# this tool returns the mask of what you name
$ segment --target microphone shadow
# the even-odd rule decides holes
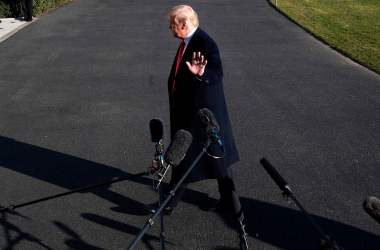
[[[320,249],[321,239],[320,234],[312,226],[303,213],[297,210],[247,198],[241,198],[246,214],[247,227],[249,235],[256,237],[259,240],[273,244],[285,249],[293,249],[298,250],[311,249]],[[380,236],[340,222],[315,215],[311,215],[318,225],[320,225],[326,234],[330,236],[340,246],[347,250],[351,249],[354,250],[360,249],[373,250],[378,250],[380,246]]]
[[[126,177],[128,181],[132,181],[144,185],[151,185],[151,179],[142,177],[137,177],[114,167],[109,166],[47,149],[25,143],[19,142],[13,139],[0,136],[0,166],[29,176],[70,190],[95,184],[112,180],[114,178]],[[136,201],[119,194],[108,189],[110,185],[101,187],[83,192],[89,192],[94,194],[111,202],[121,206],[128,204],[129,207],[134,207],[131,212],[137,214],[142,204]]]
[[[70,238],[65,240],[65,244],[70,248],[68,249],[79,249],[98,250],[105,250],[104,248],[100,248],[89,244],[84,241],[79,234],[78,234],[68,226],[58,221],[54,221],[53,223],[59,228],[59,230],[68,235]]]
[[[94,214],[90,213],[83,213],[82,217],[97,224],[125,233],[132,235],[136,235],[140,232],[141,228],[133,226],[108,218]],[[144,243],[145,247],[144,249],[150,249],[154,250],[155,249],[151,243],[152,241],[155,242],[160,242],[160,238],[156,236],[147,233],[142,237],[141,242]],[[172,242],[167,240],[164,242],[170,245],[176,245]]]
[[[213,249],[215,250],[239,250],[239,248],[235,248],[220,246],[218,246]]]
[[[49,245],[44,244],[42,240],[28,233],[23,231],[19,228],[13,224],[8,221],[8,215],[17,216],[27,220],[29,220],[29,218],[22,215],[14,211],[10,211],[9,213],[5,212],[0,212],[1,217],[0,218],[0,225],[2,226],[3,230],[4,237],[3,238],[5,245],[4,250],[7,249],[15,249],[18,243],[22,241],[27,241],[34,244],[39,246],[39,248],[44,249],[53,249],[48,246]]]
[[[67,189],[72,189],[110,180],[116,177],[131,177],[130,181],[144,185],[151,185],[151,179],[142,177],[134,177],[133,175],[116,168],[43,148],[0,136],[0,166]],[[319,236],[300,211],[248,198],[241,198],[245,213],[248,232],[250,236],[284,249],[303,249],[319,249]],[[374,234],[346,224],[314,215],[313,217],[330,236],[340,245],[346,249],[359,249],[378,250],[380,245],[380,237]],[[118,205],[111,210],[137,215],[147,215],[142,208],[144,204],[108,189],[110,187],[105,187],[87,191]],[[132,234],[137,234],[136,228],[126,225],[120,225],[113,221],[91,215],[82,215],[87,219],[102,224],[119,229]],[[197,205],[201,202],[213,200],[204,193],[188,189],[183,200],[191,204]],[[19,232],[22,237],[16,240],[29,240],[41,244],[39,240],[21,231],[3,219],[1,224],[5,230]],[[234,222],[222,216],[228,226],[234,228]],[[8,239],[8,248],[11,249],[16,243],[12,239]],[[73,244],[81,244],[80,240],[74,238],[68,243]]]
[[[151,185],[151,179],[142,177],[137,177],[133,175],[116,168],[77,157],[21,142],[6,137],[0,136],[0,167],[8,169],[31,177],[46,182],[65,188],[70,190],[95,184],[109,181],[115,178],[125,177],[130,181],[144,185]],[[136,215],[147,215],[142,208],[145,205],[109,189],[110,186],[104,186],[91,190],[85,191],[96,195],[115,204],[120,207],[128,207],[128,213]],[[6,249],[11,249],[22,240],[32,241],[42,245],[41,241],[17,228],[3,219],[1,222],[5,236]],[[21,234],[16,240],[11,238],[6,235],[7,232],[15,232]],[[36,195],[38,197],[27,198],[21,202],[27,202],[34,198],[42,198]],[[71,244],[81,243],[77,240],[70,243]]]

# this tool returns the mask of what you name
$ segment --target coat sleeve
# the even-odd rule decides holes
[[[195,110],[206,107],[212,110],[218,105],[218,99],[220,99],[222,92],[221,94],[219,90],[221,87],[223,79],[223,71],[218,48],[214,41],[207,43],[203,52],[207,61],[206,69],[204,73],[201,77],[197,76],[194,76],[194,85],[196,86],[195,97]]]
[[[197,76],[195,77],[198,82],[198,85],[203,85],[218,84],[222,82],[223,72],[222,66],[220,58],[219,51],[217,45],[213,42],[211,42],[204,46],[206,47],[201,51],[204,55],[207,62],[207,63],[204,74],[200,77]]]

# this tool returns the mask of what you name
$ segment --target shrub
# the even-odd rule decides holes
[[[23,15],[24,10],[25,0],[0,0],[0,16],[1,18],[6,17],[19,17]]]
[[[16,17],[25,16],[25,4],[26,0],[0,0],[0,18],[9,17]],[[33,0],[33,16],[38,16],[46,12],[51,9],[53,9],[65,3],[71,1],[69,0]]]
[[[33,16],[38,16],[50,10],[62,5],[63,4],[68,2],[71,0],[33,0]]]
[[[2,18],[6,17],[11,16],[10,6],[2,1],[0,1],[0,18]]]

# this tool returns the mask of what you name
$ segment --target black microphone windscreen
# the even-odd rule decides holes
[[[203,108],[198,111],[198,115],[203,125],[205,126],[206,132],[209,132],[210,129],[215,130],[215,132],[219,132],[220,128],[218,123],[212,111],[207,108]]]
[[[150,122],[150,126],[151,138],[152,142],[158,143],[163,137],[163,124],[161,120],[159,119],[152,119]]]
[[[173,139],[166,152],[164,157],[165,161],[171,165],[177,166],[182,161],[185,156],[187,151],[191,144],[193,138],[190,132],[180,129],[182,130],[177,131]]]
[[[285,187],[289,185],[288,184],[284,179],[278,172],[271,164],[267,159],[263,158],[259,161],[270,176],[279,187],[282,191],[286,192],[289,190]]]

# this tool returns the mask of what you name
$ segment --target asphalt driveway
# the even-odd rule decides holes
[[[362,210],[361,203],[367,195],[380,195],[380,76],[352,62],[318,41],[277,12],[264,0],[189,1],[199,14],[201,26],[215,38],[220,48],[225,74],[224,82],[228,105],[241,160],[233,170],[246,215],[251,249],[318,249],[319,237],[295,206],[284,201],[277,187],[258,163],[265,156],[290,183],[297,197],[322,227],[346,249],[380,249],[380,226]],[[75,0],[63,7],[49,13],[0,44],[0,206],[7,206],[118,177],[145,171],[154,153],[149,132],[149,120],[158,116],[165,121],[165,131],[169,131],[166,81],[178,43],[169,33],[165,12],[178,1]],[[150,177],[141,177],[113,185],[18,209],[13,213],[2,213],[0,220],[0,248],[5,249],[126,249],[148,217],[141,210],[142,204],[154,201],[158,198],[152,190]],[[197,206],[202,202],[218,199],[216,181],[210,180],[191,185],[184,200],[173,214],[165,220],[169,249],[238,249],[237,237],[229,221],[219,214],[203,211]],[[137,249],[159,249],[158,225],[154,225]]]

